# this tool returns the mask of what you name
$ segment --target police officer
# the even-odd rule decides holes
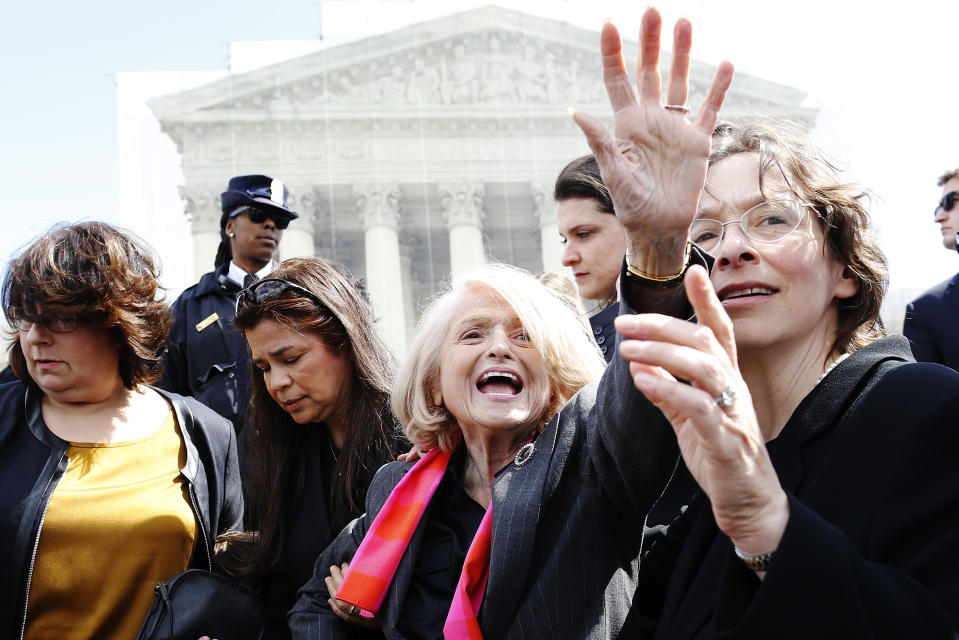
[[[173,327],[168,340],[160,387],[184,395],[190,395],[232,421],[238,434],[242,431],[244,414],[249,400],[249,363],[244,336],[232,327],[236,295],[241,289],[269,273],[283,232],[298,214],[287,207],[288,191],[280,181],[263,175],[245,175],[232,178],[221,198],[221,240],[215,260],[215,270],[203,275],[197,284],[184,291],[173,305]],[[245,438],[239,438],[241,453]]]

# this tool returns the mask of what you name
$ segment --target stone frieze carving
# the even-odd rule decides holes
[[[384,105],[384,109],[397,106],[419,106],[508,104],[563,104],[601,101],[605,94],[595,71],[586,62],[586,52],[567,44],[529,39],[519,32],[494,29],[455,37],[423,47],[415,47],[392,54],[387,62],[383,59],[375,59],[348,67],[328,71],[237,100],[225,107],[240,110],[266,110],[276,114],[293,111],[302,106],[331,106]]]

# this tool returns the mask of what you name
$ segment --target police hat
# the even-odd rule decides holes
[[[224,215],[224,222],[230,213],[243,206],[256,206],[278,217],[290,220],[298,218],[299,214],[287,208],[288,191],[281,181],[264,175],[245,175],[231,178],[226,191],[221,194],[221,209]]]

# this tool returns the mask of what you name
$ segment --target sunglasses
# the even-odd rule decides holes
[[[951,191],[943,196],[943,197],[939,202],[935,210],[935,214],[941,209],[946,212],[951,211],[959,198],[959,191]]]
[[[231,219],[241,214],[245,213],[250,221],[257,224],[261,224],[268,219],[273,220],[275,227],[279,230],[286,230],[290,223],[289,218],[280,217],[275,214],[256,207],[249,206],[239,208],[230,214]]]
[[[290,292],[308,298],[328,314],[330,309],[314,294],[305,288],[291,282],[276,278],[266,278],[252,284],[238,293],[236,299],[235,311],[239,312],[240,306],[255,306],[280,299]]]

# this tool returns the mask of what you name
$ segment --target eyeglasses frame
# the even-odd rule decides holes
[[[767,244],[782,241],[796,231],[799,227],[802,221],[802,216],[798,219],[797,223],[789,232],[778,238],[770,240],[752,237],[743,225],[743,220],[751,212],[759,207],[775,202],[788,202],[793,203],[800,207],[801,211],[807,208],[812,209],[818,216],[819,213],[815,205],[808,203],[788,198],[783,199],[765,200],[754,205],[748,209],[737,219],[724,222],[711,218],[698,218],[694,219],[693,224],[697,221],[702,220],[714,222],[720,225],[721,229],[720,235],[715,247],[711,250],[705,250],[710,253],[719,249],[725,237],[726,226],[738,223],[743,234],[747,238],[751,241]]]
[[[18,318],[14,317],[10,322],[11,328],[19,332],[27,332],[31,330],[35,324],[39,324],[47,328],[50,332],[60,334],[66,334],[71,333],[79,327],[80,319],[74,314],[69,316],[56,318],[42,317],[35,320],[31,320],[26,318]],[[66,321],[70,329],[60,329],[54,328],[50,323],[55,320]]]

